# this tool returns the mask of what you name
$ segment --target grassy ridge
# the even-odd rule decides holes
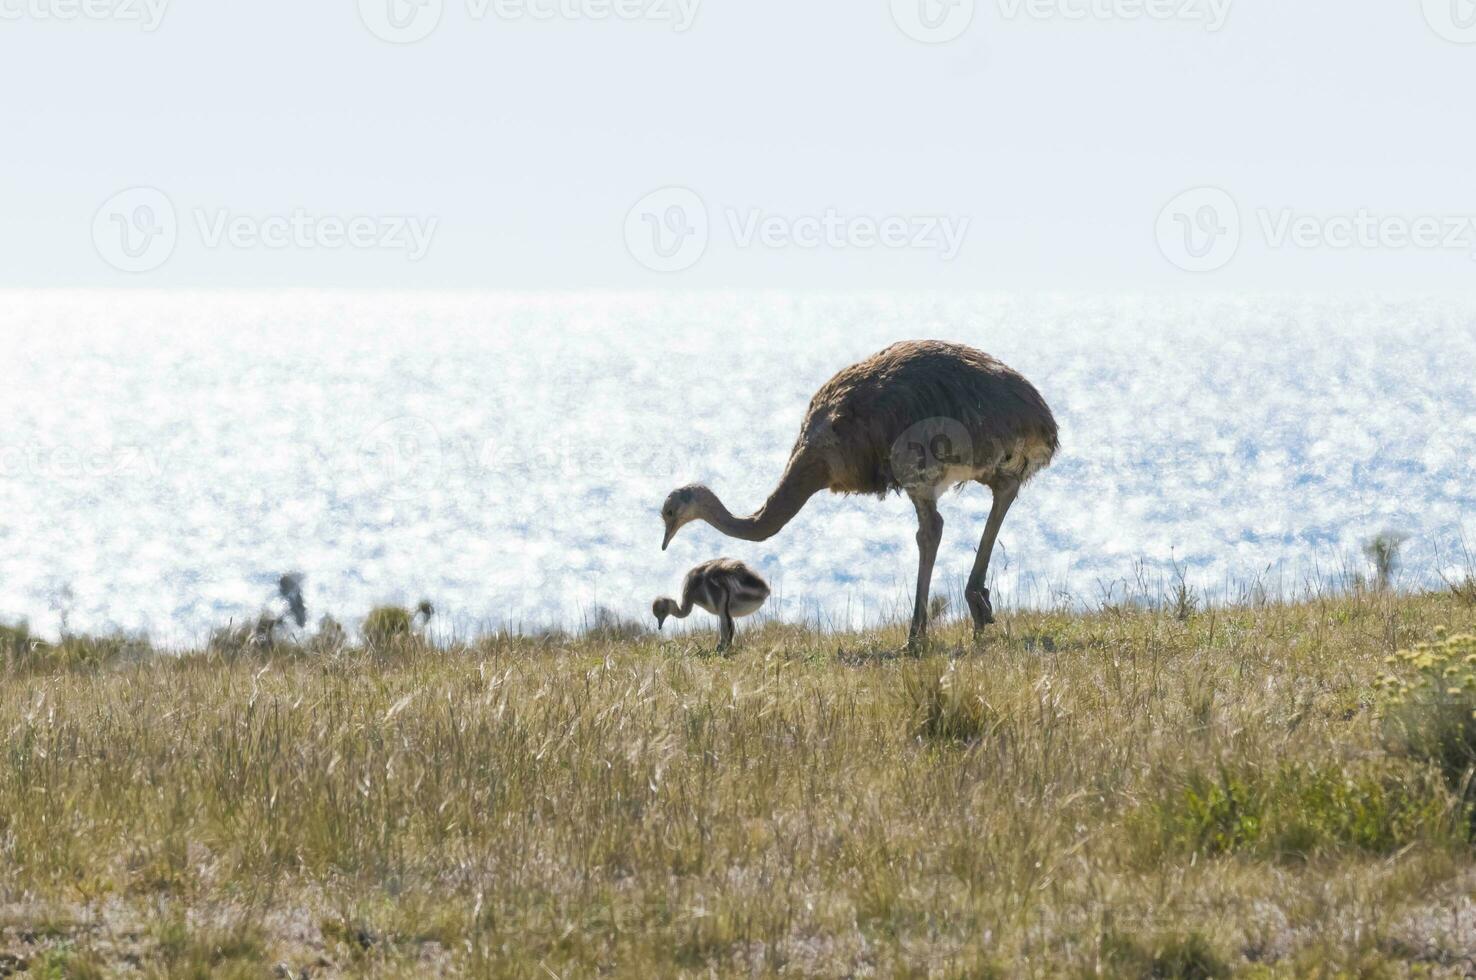
[[[1363,594],[1298,604],[1211,610],[1184,617],[1146,610],[1011,615],[976,645],[961,626],[945,626],[923,657],[898,656],[902,632],[830,636],[773,624],[742,636],[735,656],[716,658],[702,635],[667,644],[650,637],[500,638],[441,650],[400,634],[371,647],[304,645],[159,658],[127,645],[88,641],[42,650],[11,634],[0,689],[0,972],[23,965],[42,976],[92,975],[128,968],[158,975],[352,975],[640,976],[787,973],[798,976],[1251,976],[1461,974],[1476,960],[1476,873],[1461,785],[1399,746],[1376,709],[1387,656],[1444,628],[1470,630],[1476,611],[1456,597]]]

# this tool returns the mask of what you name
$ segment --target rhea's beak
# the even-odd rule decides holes
[[[667,525],[662,545],[662,551],[667,550],[669,544],[679,527],[672,522]]]

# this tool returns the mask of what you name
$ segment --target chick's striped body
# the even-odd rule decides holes
[[[742,562],[732,559],[720,558],[697,566],[685,576],[682,592],[682,605],[691,603],[715,615],[720,615],[726,598],[728,612],[737,619],[752,614],[762,607],[770,594],[770,588],[764,579]]]
[[[731,645],[734,633],[734,619],[751,615],[759,610],[770,595],[770,588],[764,579],[741,561],[721,557],[690,569],[683,582],[680,601],[659,598],[652,607],[660,626],[667,616],[686,617],[696,607],[720,617],[720,649]]]

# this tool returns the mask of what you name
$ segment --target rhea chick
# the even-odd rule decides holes
[[[770,588],[763,578],[741,561],[725,558],[719,558],[697,566],[687,573],[683,583],[680,602],[670,598],[657,598],[652,608],[660,629],[668,616],[686,618],[696,606],[718,616],[720,621],[720,640],[718,650],[724,650],[731,646],[734,636],[734,619],[750,615],[760,609],[770,594]]]

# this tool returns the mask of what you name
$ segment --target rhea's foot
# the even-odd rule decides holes
[[[995,623],[990,595],[990,590],[985,588],[967,590],[965,596],[974,624],[974,630],[977,634],[986,626]]]
[[[906,648],[906,652],[913,655],[920,655],[927,645],[928,641],[926,624],[921,625],[915,624],[910,628]]]

